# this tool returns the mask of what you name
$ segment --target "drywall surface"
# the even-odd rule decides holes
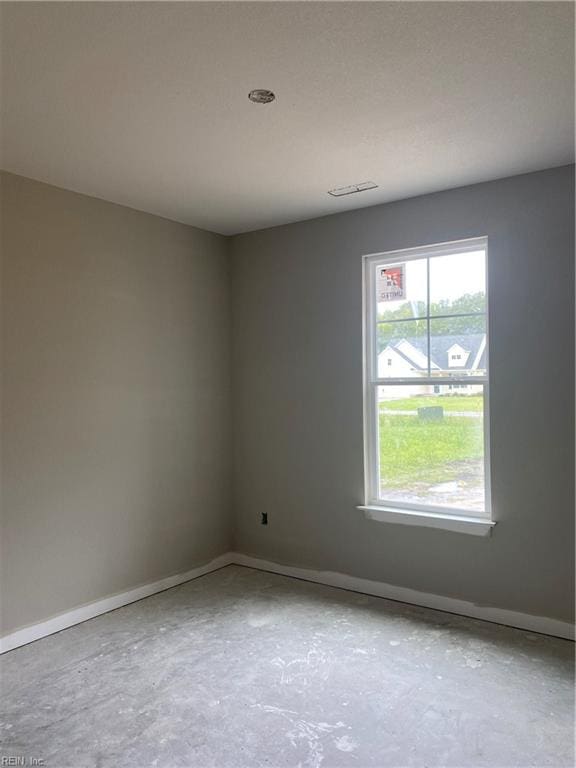
[[[3,277],[2,310],[2,634],[106,596],[190,569],[230,549],[229,450],[229,266],[226,241],[222,237],[5,173],[2,177],[2,225]]]
[[[574,168],[569,166],[243,235],[234,238],[232,273],[235,550],[282,563],[335,571],[474,602],[569,621],[574,607],[574,398]],[[496,528],[491,538],[369,521],[354,507],[363,501],[362,328],[362,255],[483,235],[489,237],[490,277],[492,488]],[[260,526],[260,513],[268,512],[268,526]]]

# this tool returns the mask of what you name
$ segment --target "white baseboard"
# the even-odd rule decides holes
[[[320,571],[283,565],[238,553],[228,552],[203,565],[184,573],[175,575],[149,584],[84,605],[37,624],[22,629],[0,638],[0,654],[9,651],[103,614],[232,564],[236,564],[316,583],[420,606],[566,639],[575,640],[574,625],[562,621],[509,610],[479,605],[466,601],[414,590],[329,571]]]
[[[32,642],[100,615],[124,606],[224,567],[233,562],[233,553],[226,553],[205,564],[184,573],[174,575],[167,578],[92,602],[56,616],[40,623],[29,626],[0,638],[0,654]]]
[[[320,571],[283,565],[238,553],[233,553],[233,563],[282,575],[388,599],[420,606],[526,630],[571,640],[575,640],[575,629],[573,624],[558,620],[494,607],[478,605],[471,602],[355,577],[340,573],[327,571]]]

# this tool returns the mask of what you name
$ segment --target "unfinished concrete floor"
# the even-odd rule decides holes
[[[245,767],[416,766],[560,767],[573,765],[573,643],[234,566],[224,569],[8,653],[1,658],[2,692],[0,727],[3,742],[0,755],[43,759],[45,767]]]

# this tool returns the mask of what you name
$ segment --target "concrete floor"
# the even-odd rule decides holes
[[[0,755],[42,759],[48,767],[225,767],[236,768],[412,766],[573,767],[573,643],[239,567],[232,566],[1,656]]]

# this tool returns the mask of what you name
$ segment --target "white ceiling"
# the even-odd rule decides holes
[[[574,4],[553,2],[339,3],[40,3],[2,3],[3,95],[3,168],[15,173],[226,234],[255,229],[571,162],[574,158]],[[329,189],[371,180],[380,188],[340,199],[326,195]],[[250,103],[246,94],[255,87],[275,90],[278,99],[268,106]]]

